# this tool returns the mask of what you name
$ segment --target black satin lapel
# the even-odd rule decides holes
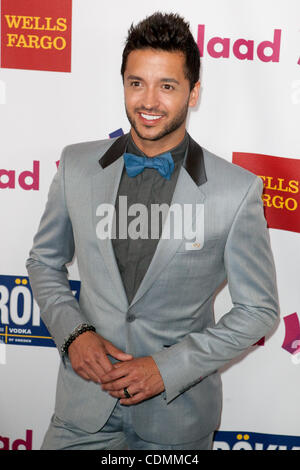
[[[121,156],[122,156],[126,149],[127,144],[128,134],[125,134],[114,141],[114,142],[109,148],[104,155],[100,158],[99,162],[103,169],[104,168],[105,168],[115,161]]]
[[[183,163],[183,166],[189,174],[195,183],[199,186],[207,181],[203,153],[202,147],[198,144],[189,136],[189,142],[188,151],[185,159]]]
[[[199,186],[207,181],[204,162],[203,151],[200,145],[198,144],[189,136],[189,142],[188,151],[185,159],[183,163],[183,166],[189,174],[195,183]],[[126,150],[127,143],[128,139],[128,133],[115,140],[115,141],[109,148],[105,154],[100,158],[99,162],[102,168],[105,168],[111,164],[124,154]]]

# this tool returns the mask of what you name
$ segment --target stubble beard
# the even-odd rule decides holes
[[[125,104],[125,108],[127,117],[132,127],[140,139],[150,141],[157,141],[174,132],[185,122],[187,115],[189,106],[187,102],[180,112],[180,113],[176,115],[172,121],[166,124],[164,128],[157,134],[151,137],[142,134],[139,130],[135,120],[133,116],[131,116]],[[150,113],[161,114],[155,110],[141,108],[135,110],[135,112],[146,112]],[[153,128],[150,125],[149,128]],[[167,114],[162,114],[165,115]]]

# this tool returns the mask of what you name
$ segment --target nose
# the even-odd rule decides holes
[[[143,97],[143,107],[149,111],[154,110],[158,110],[159,108],[159,103],[160,105],[158,90],[154,87],[146,87]]]

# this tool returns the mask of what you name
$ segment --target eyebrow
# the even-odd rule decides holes
[[[160,82],[169,83],[174,83],[178,85],[180,85],[180,84],[176,79],[172,78],[165,77],[160,79]],[[143,81],[143,78],[142,78],[138,76],[133,75],[129,75],[127,78],[127,80],[134,80]]]
[[[172,78],[163,78],[160,80],[161,82],[174,83],[180,85],[180,84],[176,79]]]

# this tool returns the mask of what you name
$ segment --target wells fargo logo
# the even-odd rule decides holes
[[[72,11],[72,0],[53,0],[49,1],[37,0],[1,0],[1,68],[10,68],[67,72],[71,72],[71,33]]]
[[[300,232],[300,160],[296,159],[278,157],[266,155],[245,153],[233,153],[233,163],[238,165],[261,177],[264,183],[263,199],[266,219],[269,227],[272,228],[286,230],[294,232]]]

